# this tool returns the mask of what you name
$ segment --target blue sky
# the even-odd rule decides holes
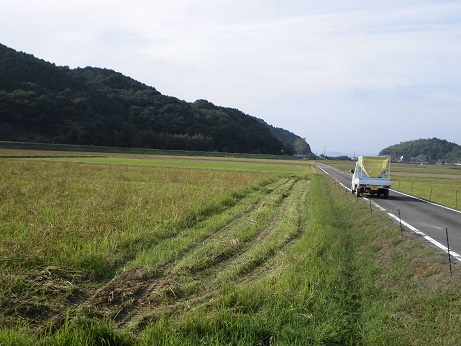
[[[137,0],[91,0],[8,0],[0,2],[0,43],[59,65],[66,65],[72,68],[90,66],[113,69],[153,87],[162,93],[191,102],[203,98],[217,105],[235,108],[304,137],[315,153],[346,154],[376,154],[385,147],[407,140],[438,137],[461,145],[461,1],[425,0],[414,1],[310,0],[297,1],[255,0],[172,0],[165,1]]]

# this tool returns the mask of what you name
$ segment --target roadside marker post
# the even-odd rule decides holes
[[[446,227],[446,231],[447,245],[447,250],[449,262],[450,272],[451,276],[453,275],[452,270],[451,256],[450,251],[449,240],[448,231],[448,227]]]

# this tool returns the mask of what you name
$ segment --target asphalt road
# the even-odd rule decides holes
[[[446,231],[448,228],[450,254],[459,261],[461,261],[461,211],[449,208],[406,194],[391,189],[388,199],[380,197],[364,195],[364,199],[372,201],[376,205],[387,212],[389,216],[398,222],[401,220],[404,227],[420,235],[426,240],[430,242],[445,252],[447,251],[447,238]],[[350,190],[351,180],[351,175],[340,171],[323,164],[318,164],[318,167],[344,185],[344,187]]]

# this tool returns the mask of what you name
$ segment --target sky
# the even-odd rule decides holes
[[[89,66],[112,69],[155,88],[163,94],[190,102],[203,98],[218,106],[235,108],[306,139],[314,153],[332,155],[372,155],[389,146],[405,141],[434,137],[461,145],[461,0],[187,0],[1,0],[0,5],[0,43],[58,65],[72,68]]]

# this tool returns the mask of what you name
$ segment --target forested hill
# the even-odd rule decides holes
[[[289,131],[281,128],[275,127],[266,123],[262,119],[258,119],[262,122],[267,126],[268,126],[272,134],[277,138],[283,143],[289,144],[294,149],[294,153],[298,155],[305,155],[313,159],[315,156],[312,152],[310,146],[305,139],[300,137]]]
[[[430,139],[421,139],[403,142],[386,148],[381,151],[379,155],[389,155],[397,160],[405,162],[427,162],[431,163],[442,162],[449,162],[454,163],[461,162],[461,147],[457,144],[435,138]]]
[[[189,103],[170,96],[163,95],[154,88],[111,70],[90,67],[73,69],[58,66],[25,53],[19,52],[0,44],[0,141],[17,141],[152,148],[272,154],[293,153],[293,142],[300,138],[295,135],[288,140],[280,138],[271,131],[270,126],[256,118],[235,109],[216,106],[204,99]]]

